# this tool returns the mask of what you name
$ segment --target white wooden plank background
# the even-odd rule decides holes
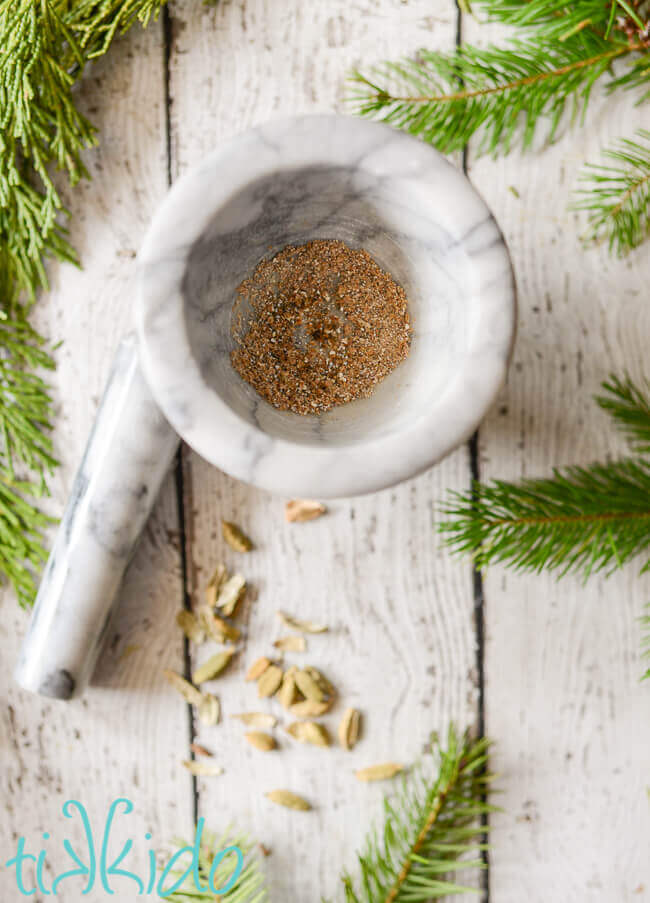
[[[110,800],[127,794],[137,806],[129,833],[161,842],[191,829],[194,805],[218,829],[233,820],[274,851],[265,864],[273,899],[310,903],[335,892],[341,864],[353,865],[353,852],[378,809],[382,788],[359,786],[349,775],[354,766],[387,758],[412,760],[433,728],[478,724],[480,705],[471,567],[442,551],[433,533],[433,504],[448,488],[466,487],[470,473],[469,451],[464,447],[433,471],[390,492],[333,504],[329,517],[305,526],[283,524],[281,500],[237,483],[185,452],[182,472],[189,592],[196,599],[214,562],[223,556],[236,563],[220,540],[219,518],[237,519],[255,538],[258,549],[242,562],[256,590],[246,609],[247,649],[220,689],[226,714],[252,706],[256,694],[240,680],[243,669],[281,633],[273,612],[283,606],[332,625],[332,634],[311,638],[307,658],[333,678],[346,702],[360,706],[366,717],[365,738],[353,755],[297,748],[282,740],[283,751],[266,757],[245,746],[235,721],[198,733],[228,770],[222,778],[193,785],[178,763],[188,753],[188,712],[160,678],[160,666],[183,668],[183,654],[173,616],[183,601],[177,499],[170,477],[124,587],[122,611],[91,690],[80,703],[40,702],[11,685],[10,672],[26,618],[6,596],[0,642],[4,694],[0,738],[4,816],[0,830],[0,849],[8,855],[18,833],[37,843],[41,831],[61,832],[60,805],[71,796],[81,799],[100,825]],[[185,0],[171,5],[168,35],[159,23],[143,34],[135,30],[93,68],[81,89],[82,102],[101,130],[101,148],[88,156],[94,181],[69,193],[74,235],[86,269],[53,268],[53,291],[38,309],[39,323],[54,340],[65,339],[55,380],[59,415],[55,440],[64,465],[54,481],[52,511],[60,512],[81,454],[115,345],[130,325],[133,253],[167,184],[166,83],[169,94],[170,173],[173,179],[220,141],[269,116],[341,108],[343,76],[351,67],[428,47],[453,47],[458,14],[451,0],[343,0],[273,3],[262,0],[223,0],[216,8]],[[609,903],[650,899],[649,808],[645,792],[650,735],[647,688],[638,685],[639,612],[650,595],[650,581],[637,579],[633,567],[604,583],[514,576],[496,569],[485,578],[485,714],[502,778],[504,814],[495,818],[489,892],[495,903],[566,901]],[[496,213],[513,253],[520,294],[520,334],[508,386],[480,432],[480,466],[483,477],[546,473],[553,463],[585,462],[623,448],[589,398],[610,368],[641,372],[650,317],[642,288],[650,275],[646,248],[622,263],[579,248],[577,222],[565,209],[565,194],[582,159],[610,137],[633,130],[639,113],[622,101],[599,106],[589,130],[572,134],[545,153],[494,161],[469,159],[470,176]],[[317,810],[305,817],[270,807],[261,794],[274,786],[291,786],[313,798]],[[14,899],[17,891],[0,870],[1,899]],[[462,31],[470,40],[489,36],[465,18]],[[70,889],[59,897],[66,903],[83,899]]]
[[[125,583],[118,623],[99,664],[93,687],[82,700],[68,703],[40,699],[17,688],[11,678],[19,639],[26,628],[27,616],[5,592],[0,640],[3,703],[0,723],[1,777],[3,814],[1,832],[2,866],[13,855],[19,834],[39,850],[43,831],[51,833],[49,862],[59,872],[70,866],[61,849],[62,837],[69,837],[81,848],[83,833],[78,819],[65,821],[60,806],[71,797],[84,803],[96,833],[101,833],[110,803],[119,796],[132,798],[137,810],[117,826],[116,841],[136,837],[134,861],[140,870],[146,869],[147,831],[155,838],[170,838],[192,818],[191,781],[187,773],[179,774],[178,760],[187,754],[187,712],[172,704],[159,676],[160,660],[182,668],[182,644],[172,621],[181,595],[177,510],[172,479],[165,485]],[[38,325],[55,342],[62,340],[55,379],[57,412],[56,451],[63,464],[53,483],[51,511],[60,514],[78,466],[116,346],[130,328],[135,269],[134,251],[139,245],[148,221],[167,187],[162,30],[158,25],[145,34],[137,29],[90,70],[81,90],[81,104],[101,131],[101,147],[86,156],[94,179],[67,193],[66,200],[72,212],[71,237],[85,264],[83,272],[68,266],[51,266],[52,290],[38,307]],[[61,884],[59,900],[107,900],[103,892],[81,897],[82,884]],[[14,880],[4,868],[0,873],[0,899],[8,901],[20,898]]]
[[[650,900],[650,807],[647,795],[650,730],[648,686],[639,684],[640,614],[650,595],[650,579],[637,577],[639,566],[633,565],[607,580],[556,579],[549,575],[523,577],[496,567],[485,578],[486,610],[485,698],[487,730],[497,739],[496,769],[504,773],[503,815],[494,819],[490,898],[499,903],[518,903],[523,900],[572,900],[588,903]],[[610,372],[648,373],[646,348],[650,322],[645,285],[650,274],[650,256],[643,246],[623,262],[609,257],[605,248],[583,252],[580,242],[581,220],[567,210],[568,195],[585,160],[598,161],[600,148],[650,121],[628,96],[607,100],[597,94],[586,130],[573,130],[544,154],[516,155],[497,161],[469,156],[469,176],[497,215],[512,254],[519,291],[519,334],[507,387],[480,430],[481,477],[515,478],[548,474],[553,465],[584,464],[624,453],[627,448],[591,399]],[[463,38],[472,42],[503,39],[504,29],[476,25],[471,19],[464,22]]]

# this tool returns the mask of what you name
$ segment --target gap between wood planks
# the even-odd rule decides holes
[[[483,580],[480,570],[472,562],[472,580],[476,642],[476,663],[478,698],[477,725],[479,736],[484,736],[486,728],[485,717],[485,600]],[[481,838],[482,845],[481,858],[485,867],[481,875],[482,903],[490,903],[490,860],[487,845],[487,833],[489,818],[487,814],[482,814],[481,823],[485,830]],[[467,442],[470,467],[470,477],[472,485],[480,479],[479,438],[479,428]],[[456,47],[460,47],[462,43],[463,12],[459,4],[459,0],[455,0],[457,14]],[[466,144],[462,152],[462,171],[468,179],[468,148]],[[487,791],[483,796],[484,802],[487,796]]]
[[[187,551],[187,535],[184,499],[185,481],[182,456],[183,444],[178,447],[174,462],[174,480],[180,545],[181,581],[181,591],[182,607],[191,611],[192,603],[189,588],[189,578]],[[167,4],[162,7],[164,95],[165,117],[166,172],[168,189],[172,184],[171,121],[170,62],[172,43],[172,18]],[[194,824],[198,823],[199,811],[199,796],[197,775],[191,775],[192,801],[192,816]],[[183,642],[183,669],[185,678],[191,682],[191,660],[189,639],[184,635]],[[188,748],[194,741],[196,733],[194,720],[195,716],[192,706],[187,703],[188,725]]]
[[[485,688],[484,645],[485,601],[482,575],[476,567],[472,565],[473,606],[476,636],[476,663],[478,696],[477,707],[477,727],[480,737],[485,734]],[[181,445],[176,456],[174,466],[175,490],[180,541],[181,579],[181,595],[183,607],[190,611],[192,607],[189,579],[187,541],[188,537],[185,513],[186,487]],[[168,188],[172,185],[170,63],[172,47],[172,18],[168,4],[162,10],[164,74],[165,130],[167,176]],[[480,480],[479,435],[478,429],[467,443],[471,482]],[[482,903],[490,903],[489,854],[486,848],[480,854],[486,868],[481,877]],[[200,802],[197,776],[191,775],[193,823],[198,822]],[[455,45],[460,46],[462,39],[463,12],[456,0],[456,26]],[[187,679],[191,681],[191,664],[189,640],[184,636],[184,672]],[[193,743],[196,735],[193,709],[188,703],[188,744]],[[462,153],[462,171],[468,176],[468,150],[466,145]],[[482,823],[487,831],[488,815],[482,817]],[[487,840],[487,833],[481,839],[484,845]]]

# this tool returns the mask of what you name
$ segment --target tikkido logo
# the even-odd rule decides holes
[[[75,800],[67,800],[62,807],[64,818],[71,819],[77,814],[80,819],[85,837],[83,849],[76,851],[68,838],[62,840],[63,849],[75,865],[72,869],[56,874],[49,890],[45,885],[44,872],[48,852],[44,848],[36,855],[26,852],[25,837],[18,837],[16,854],[6,862],[6,868],[15,870],[16,883],[20,894],[29,897],[38,892],[44,895],[57,896],[62,883],[74,879],[86,879],[86,884],[81,896],[89,894],[96,884],[112,897],[115,893],[110,880],[117,878],[130,880],[136,885],[138,895],[154,895],[165,898],[182,889],[193,895],[194,891],[190,889],[192,882],[197,893],[209,891],[217,896],[225,894],[235,886],[243,871],[244,857],[242,850],[236,845],[226,847],[215,854],[209,873],[201,875],[199,865],[204,819],[198,820],[193,844],[177,850],[159,873],[154,850],[148,849],[148,874],[143,878],[134,872],[120,867],[133,847],[133,840],[129,838],[124,844],[119,854],[110,862],[108,853],[110,837],[118,809],[122,804],[124,816],[131,813],[134,807],[130,799],[120,798],[111,803],[101,837],[101,844],[97,846],[88,814],[83,804]],[[229,855],[235,858],[234,869],[224,886],[215,887],[223,872],[219,867]],[[179,862],[189,852],[192,860],[181,874]],[[42,836],[46,842],[51,837],[46,831]],[[151,840],[151,833],[143,835],[147,841]],[[33,874],[31,881],[26,876],[27,871]],[[173,883],[168,887],[164,886],[173,877]],[[36,884],[28,888],[27,882]]]

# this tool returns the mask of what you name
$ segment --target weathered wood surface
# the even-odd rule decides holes
[[[226,678],[218,681],[227,722],[199,737],[215,749],[228,772],[222,780],[199,781],[199,813],[224,822],[235,821],[274,851],[266,863],[273,900],[315,901],[337,891],[341,865],[354,866],[354,852],[379,809],[383,787],[358,784],[353,769],[384,760],[410,761],[419,754],[430,732],[452,718],[464,725],[475,724],[477,708],[471,569],[438,550],[432,536],[433,502],[447,486],[463,489],[469,481],[468,454],[463,448],[440,467],[407,485],[368,498],[332,504],[329,516],[307,525],[285,525],[282,500],[233,481],[190,453],[184,466],[191,592],[199,597],[215,563],[223,556],[249,574],[257,596],[247,609],[248,642],[245,654]],[[433,20],[431,3],[418,0],[393,10],[390,4],[309,3],[234,2],[207,9],[189,0],[172,6],[171,95],[172,170],[174,177],[199,160],[217,142],[269,117],[340,108],[343,76],[360,61],[413,51],[426,42],[451,49],[455,41],[456,15],[452,4],[439,4]],[[246,746],[241,725],[227,720],[228,713],[259,708],[254,686],[241,681],[247,663],[270,650],[270,641],[285,633],[274,613],[279,607],[331,625],[331,633],[309,639],[308,653],[285,657],[290,662],[307,661],[322,669],[340,689],[342,701],[326,720],[333,734],[345,704],[356,705],[364,713],[364,738],[353,754],[303,747],[279,733],[282,752],[266,755]],[[228,553],[221,539],[220,517],[239,521],[253,536],[259,549],[244,559]],[[317,810],[307,817],[275,807],[262,794],[282,786],[308,795]],[[398,31],[391,25],[395,12],[401,24]],[[278,704],[261,706],[281,713]]]
[[[504,775],[503,815],[494,817],[490,877],[491,899],[499,903],[561,899],[595,903],[650,900],[650,808],[647,795],[650,730],[648,686],[638,683],[644,669],[639,659],[641,629],[638,620],[650,596],[650,578],[639,578],[637,563],[607,579],[557,581],[553,576],[518,576],[496,567],[485,577],[485,696],[487,729],[497,742],[495,767]],[[586,129],[573,129],[544,154],[516,155],[496,161],[469,156],[469,175],[500,221],[513,258],[519,293],[519,334],[507,387],[480,430],[480,470],[482,478],[548,475],[553,465],[584,464],[625,453],[626,445],[591,399],[610,372],[648,373],[646,348],[650,322],[645,286],[650,276],[650,257],[645,246],[622,262],[609,256],[605,248],[582,250],[579,234],[585,223],[566,208],[584,160],[598,161],[600,148],[639,127],[640,112],[629,95],[607,101],[597,92]],[[502,36],[498,28],[479,26],[466,20],[463,35],[468,40],[495,40]]]
[[[227,769],[222,778],[199,781],[195,800],[190,779],[178,765],[189,745],[188,711],[161,679],[160,667],[183,668],[182,646],[173,619],[183,600],[176,491],[170,477],[127,580],[119,619],[86,699],[70,704],[42,702],[12,687],[10,673],[26,618],[7,596],[0,639],[4,695],[0,739],[4,815],[0,831],[0,849],[9,856],[18,833],[37,843],[43,830],[62,837],[61,803],[72,796],[83,801],[100,825],[113,798],[126,794],[135,804],[131,830],[141,853],[149,830],[155,845],[191,829],[193,807],[218,829],[232,820],[274,851],[264,864],[274,899],[310,903],[335,892],[341,865],[354,865],[354,851],[379,808],[382,788],[357,785],[351,769],[383,759],[413,760],[433,727],[477,724],[480,702],[471,568],[442,551],[432,532],[434,500],[469,483],[469,454],[465,447],[418,480],[373,497],[333,503],[328,517],[308,525],[285,525],[281,500],[232,481],[186,451],[182,475],[189,595],[198,600],[213,564],[222,557],[245,571],[255,590],[245,608],[247,647],[219,687],[226,720],[197,734]],[[645,790],[650,733],[646,688],[638,686],[639,615],[650,589],[630,568],[606,582],[581,583],[492,571],[485,580],[485,712],[488,732],[495,738],[506,814],[495,817],[489,898],[497,903],[567,901],[607,903],[644,900],[650,893],[648,805]],[[520,331],[510,382],[479,434],[481,475],[512,477],[548,472],[553,463],[583,462],[620,452],[623,447],[589,398],[609,369],[641,371],[650,318],[642,289],[650,274],[646,250],[621,263],[579,248],[577,220],[565,210],[566,191],[582,159],[610,136],[632,131],[637,113],[623,101],[600,109],[588,131],[572,134],[544,154],[477,162],[469,151],[470,176],[496,213],[513,253],[519,289]],[[270,116],[341,108],[343,76],[351,67],[430,46],[453,47],[458,13],[449,0],[271,3],[260,0],[233,0],[211,7],[185,0],[171,5],[168,71],[170,172],[174,179],[220,141]],[[56,478],[51,508],[59,513],[78,463],[115,346],[130,324],[134,261],[147,221],[167,186],[164,29],[156,24],[144,35],[135,31],[91,70],[82,88],[83,103],[101,128],[101,148],[89,155],[94,181],[69,193],[74,239],[86,269],[53,268],[53,292],[39,307],[39,322],[55,342],[64,337],[55,381],[59,412],[55,442],[64,465]],[[343,700],[327,721],[334,729],[345,703],[365,712],[364,740],[353,754],[302,747],[278,733],[283,750],[266,756],[244,744],[242,727],[226,716],[258,706],[253,687],[240,679],[247,664],[283,632],[274,612],[281,607],[330,624],[331,633],[311,638],[305,657],[335,681]],[[317,810],[306,816],[272,807],[262,793],[282,785],[309,795]],[[255,539],[257,549],[244,559],[223,546],[219,524],[221,516],[239,521]],[[0,871],[1,898],[15,899],[15,888]],[[63,903],[82,899],[70,885]],[[465,36],[476,38],[475,25],[464,20]]]
[[[3,813],[0,826],[2,865],[14,854],[18,835],[24,835],[31,850],[49,849],[47,878],[72,866],[60,847],[67,836],[81,852],[83,835],[79,818],[65,820],[60,812],[64,801],[73,798],[85,804],[95,832],[101,836],[110,803],[122,795],[133,800],[135,812],[116,824],[114,853],[128,836],[133,837],[137,870],[146,870],[147,830],[158,840],[190,827],[192,810],[190,777],[179,773],[178,760],[187,753],[187,712],[172,703],[160,677],[160,662],[182,668],[182,643],[172,621],[181,597],[177,509],[172,479],[165,485],[126,580],[119,614],[90,691],[82,700],[70,703],[42,700],[14,686],[11,674],[28,616],[5,593],[0,643],[3,701],[0,722],[1,787]],[[59,515],[67,497],[119,339],[131,328],[136,249],[167,184],[162,30],[158,25],[145,34],[136,30],[88,73],[79,93],[84,109],[101,130],[101,147],[86,156],[94,180],[66,193],[73,220],[71,238],[85,265],[82,272],[68,266],[51,266],[52,291],[38,307],[38,324],[54,342],[62,340],[55,379],[57,412],[56,451],[63,464],[53,482],[50,509]],[[83,883],[72,881],[61,884],[58,899],[70,903],[83,899],[98,903],[109,897],[100,889],[82,898]],[[0,898],[5,901],[22,899],[10,874],[3,868],[0,872]],[[42,832],[50,832],[51,840],[42,842]]]

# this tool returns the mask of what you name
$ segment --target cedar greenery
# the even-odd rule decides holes
[[[583,121],[594,85],[604,79],[606,90],[637,89],[639,103],[650,98],[650,2],[638,0],[577,0],[571,4],[557,0],[479,0],[489,20],[497,20],[519,29],[521,35],[500,46],[477,47],[463,44],[451,53],[421,50],[416,58],[378,64],[366,74],[354,72],[349,99],[360,115],[377,117],[419,136],[446,153],[462,149],[476,136],[478,153],[507,153],[517,144],[527,150],[544,124],[546,141],[553,141],[562,125]],[[610,249],[622,254],[637,246],[647,233],[650,208],[650,149],[647,132],[640,131],[634,139],[623,139],[605,154],[615,165],[587,165],[575,206],[587,212],[589,223],[588,238],[607,238]]]
[[[76,108],[72,90],[88,61],[106,52],[115,36],[125,31],[137,20],[145,24],[160,11],[162,0],[0,0],[0,503],[0,573],[10,582],[21,605],[32,604],[35,589],[34,574],[46,556],[42,534],[50,519],[38,511],[38,500],[46,491],[46,479],[56,465],[49,436],[52,424],[52,401],[42,373],[55,365],[42,337],[29,324],[28,317],[37,292],[48,287],[45,265],[50,258],[77,263],[75,252],[68,242],[65,226],[66,213],[51,170],[60,169],[72,185],[88,174],[82,158],[83,151],[97,142],[93,126]]]

